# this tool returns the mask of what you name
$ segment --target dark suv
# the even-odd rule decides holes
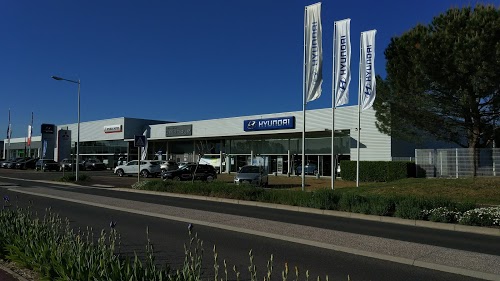
[[[36,162],[35,167],[36,170],[47,171],[58,171],[60,168],[59,163],[51,159],[40,159]]]
[[[166,171],[162,172],[161,176],[164,181],[169,179],[177,181],[186,180],[192,180],[194,174],[194,179],[197,180],[207,181],[210,182],[217,178],[217,172],[213,166],[205,164],[188,164],[176,170]]]
[[[34,169],[35,167],[36,162],[38,161],[38,158],[31,158],[26,160],[18,162],[17,161],[15,168],[18,169]]]
[[[105,170],[107,169],[106,165],[99,160],[97,159],[89,159],[85,161],[84,162],[84,169],[87,170],[96,171],[101,170]]]

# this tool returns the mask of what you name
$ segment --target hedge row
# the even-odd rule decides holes
[[[463,215],[477,209],[477,204],[473,202],[455,202],[449,199],[440,197],[425,197],[394,195],[361,195],[353,191],[348,191],[324,189],[311,192],[306,192],[291,190],[270,190],[248,186],[239,186],[222,182],[205,183],[201,182],[180,182],[149,180],[134,184],[132,188],[148,190],[199,195],[203,196],[227,198],[241,200],[254,201],[329,210],[334,210],[384,216],[393,216],[408,219],[438,220],[433,218],[434,210],[444,208],[451,214],[457,214],[455,219],[451,219],[442,222],[458,222],[462,224],[488,226],[497,225],[500,220],[500,213],[494,213],[485,221],[481,221],[481,216],[473,217],[469,219],[459,220]]]
[[[416,176],[416,168],[415,164],[411,162],[393,161],[359,161],[360,169],[359,180],[363,182],[387,182]],[[350,181],[355,181],[356,177],[357,161],[340,161],[341,169],[341,176],[343,180]]]

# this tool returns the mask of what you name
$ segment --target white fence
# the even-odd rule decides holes
[[[463,177],[470,177],[474,175],[474,171],[473,152],[467,148],[459,148],[455,149],[415,149],[415,162],[417,169],[417,176],[422,177],[452,177],[456,178]],[[500,148],[483,148],[476,150],[477,159],[476,176],[500,176]]]

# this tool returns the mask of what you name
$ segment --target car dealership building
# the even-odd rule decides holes
[[[302,111],[288,112],[185,122],[174,122],[121,117],[80,123],[80,139],[79,146],[81,159],[96,158],[101,160],[111,168],[116,166],[118,159],[123,158],[130,160],[140,157],[134,144],[135,136],[146,135],[147,143],[147,159],[171,159],[178,162],[205,161],[219,168],[224,172],[232,172],[249,163],[266,166],[269,172],[281,174],[294,173],[301,162],[303,117]],[[375,112],[372,108],[361,113],[361,136],[358,140],[358,106],[348,106],[335,109],[334,155],[338,160],[349,159],[356,159],[358,141],[360,145],[360,159],[371,161],[390,161],[404,157],[408,159],[414,156],[416,146],[395,139],[379,132],[375,125]],[[77,123],[64,125],[42,124],[41,136],[33,136],[30,150],[26,148],[26,138],[11,139],[9,148],[8,141],[4,139],[4,154],[13,157],[25,156],[31,150],[31,156],[49,158],[60,161],[64,158],[74,158],[76,153]],[[306,111],[306,136],[305,151],[307,163],[316,165],[318,173],[325,176],[331,176],[331,161],[332,109],[327,108]]]

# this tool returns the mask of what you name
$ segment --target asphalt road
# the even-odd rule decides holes
[[[266,262],[272,253],[274,256],[274,277],[279,279],[285,262],[289,264],[291,277],[294,273],[294,267],[298,265],[303,280],[307,268],[312,278],[329,276],[330,280],[347,280],[347,275],[352,280],[474,280],[468,277],[405,265],[333,251],[278,240],[195,225],[194,230],[204,242],[204,277],[213,277],[213,259],[212,248],[215,243],[219,256],[219,261],[222,271],[222,260],[226,259],[230,268],[234,265],[238,266],[242,274],[241,280],[248,280],[249,250],[252,248],[260,279],[266,271]],[[131,255],[135,252],[143,254],[146,243],[146,228],[149,227],[149,237],[154,245],[157,256],[159,262],[168,262],[174,268],[178,267],[184,256],[183,244],[188,243],[187,224],[179,222],[127,213],[57,200],[42,197],[16,193],[1,187],[0,192],[4,195],[9,195],[13,204],[20,206],[26,206],[32,201],[32,209],[42,214],[48,206],[54,211],[70,219],[71,225],[77,228],[93,227],[97,233],[101,229],[109,229],[109,221],[116,221],[118,230],[122,238],[122,253]],[[235,280],[234,274],[230,273],[229,280]],[[84,190],[79,187],[74,190]]]

